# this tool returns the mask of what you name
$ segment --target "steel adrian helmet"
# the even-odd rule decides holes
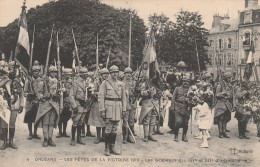
[[[181,61],[177,64],[178,69],[179,68],[186,68],[186,66],[185,62]]]
[[[73,72],[71,68],[65,68],[62,70],[63,74],[67,75],[65,74],[69,75],[74,73]]]
[[[88,74],[88,69],[84,67],[82,67],[81,69],[80,67],[79,74],[81,75]]]
[[[32,71],[40,71],[41,70],[40,66],[35,65],[32,67]]]
[[[129,67],[127,67],[124,71],[124,73],[132,73],[133,72],[131,68]]]
[[[106,68],[104,68],[99,71],[101,75],[102,74],[109,74],[109,70]]]
[[[114,65],[110,67],[110,73],[113,72],[119,72],[119,68],[116,66]]]
[[[56,67],[54,66],[50,66],[49,68],[49,72],[57,72],[58,71]]]

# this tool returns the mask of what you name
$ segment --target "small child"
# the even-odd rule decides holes
[[[204,103],[204,98],[203,96],[199,96],[198,95],[197,100],[198,103],[196,108],[199,121],[198,124],[199,128],[202,133],[202,136],[203,142],[200,146],[200,148],[208,148],[208,143],[207,139],[210,138],[209,131],[212,125],[212,119],[213,119],[210,107],[208,105],[205,101]]]

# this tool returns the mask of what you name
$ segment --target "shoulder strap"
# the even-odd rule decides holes
[[[106,80],[110,85],[118,96],[119,97],[120,97],[119,93],[117,91],[111,83],[107,80]]]

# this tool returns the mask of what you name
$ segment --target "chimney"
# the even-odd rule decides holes
[[[254,9],[252,8],[257,8],[258,4],[258,0],[245,0],[245,8]]]
[[[221,21],[222,20],[223,20],[222,16],[218,15],[220,14],[215,14],[213,17],[213,19],[212,28],[217,26],[220,25]]]

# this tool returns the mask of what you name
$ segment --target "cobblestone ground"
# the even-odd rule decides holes
[[[135,130],[138,136],[136,137],[137,143],[135,144],[122,144],[122,150],[123,154],[120,156],[114,156],[107,157],[103,155],[104,149],[104,143],[96,144],[93,143],[96,138],[86,137],[82,140],[86,141],[86,146],[77,145],[75,147],[69,146],[70,138],[53,138],[57,146],[42,148],[42,140],[27,140],[28,132],[27,125],[23,123],[23,118],[24,114],[22,113],[17,119],[15,142],[19,149],[15,150],[9,148],[3,151],[0,151],[0,166],[5,167],[10,166],[14,167],[27,166],[33,166],[37,167],[46,166],[50,167],[55,166],[60,166],[64,167],[69,166],[92,166],[164,166],[247,166],[259,166],[260,162],[259,158],[260,154],[260,145],[259,138],[256,137],[256,125],[250,122],[247,129],[250,131],[247,135],[251,138],[248,140],[244,139],[242,140],[238,138],[237,122],[234,118],[234,113],[231,121],[228,125],[228,129],[230,129],[229,136],[232,138],[226,139],[222,139],[218,138],[218,132],[216,124],[212,127],[211,134],[212,137],[209,141],[209,148],[205,149],[199,148],[201,141],[197,139],[194,139],[194,135],[197,131],[196,125],[193,125],[193,134],[191,134],[189,129],[188,135],[189,141],[188,143],[180,141],[178,143],[173,141],[173,135],[165,132],[170,131],[167,126],[168,118],[168,112],[162,129],[165,133],[163,136],[155,136],[158,142],[150,142],[146,143],[142,141],[143,135],[142,127],[135,125]],[[68,134],[70,134],[71,121],[69,121],[68,130]],[[117,148],[120,149],[120,143],[117,139]],[[39,128],[38,132],[42,138],[42,132]],[[95,128],[91,127],[92,132],[95,133]],[[55,137],[58,132],[57,128],[54,133]],[[2,140],[0,143],[2,146]]]

